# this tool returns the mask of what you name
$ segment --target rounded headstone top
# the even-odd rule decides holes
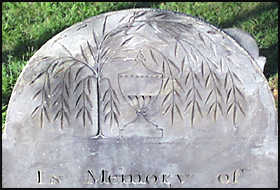
[[[29,130],[49,130],[54,132],[96,137],[129,137],[133,136],[154,137],[188,137],[197,135],[214,133],[218,135],[249,136],[251,132],[258,133],[269,126],[275,126],[276,121],[273,99],[266,80],[253,57],[258,57],[258,51],[255,46],[246,50],[239,45],[240,40],[238,34],[235,40],[225,32],[200,19],[188,15],[152,9],[132,9],[102,14],[85,20],[66,29],[55,36],[39,49],[31,59],[19,78],[10,102],[7,119],[7,130],[10,130],[9,124],[27,122]],[[233,37],[237,31],[227,30]],[[252,121],[263,123],[256,125],[251,125]]]

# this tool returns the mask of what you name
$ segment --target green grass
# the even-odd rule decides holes
[[[260,49],[260,55],[267,57],[267,62],[265,68],[264,73],[272,89],[277,91],[278,98],[278,3],[265,2],[267,3],[255,2],[234,3],[232,2],[178,2],[154,2],[150,3],[146,2],[115,2],[76,2],[53,3],[47,2],[22,2],[18,3],[6,2],[2,4],[2,127],[5,121],[6,110],[11,93],[17,79],[23,67],[34,53],[47,41],[53,36],[68,27],[89,17],[110,11],[132,8],[139,8],[143,7],[165,9],[184,13],[199,17],[220,28],[237,27],[249,32],[256,40]]]

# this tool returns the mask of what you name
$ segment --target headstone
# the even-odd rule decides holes
[[[277,116],[273,98],[266,80],[257,62],[258,54],[252,45],[240,40],[243,34],[238,32],[234,38],[231,31],[225,32],[200,19],[188,15],[166,11],[147,9],[133,9],[102,14],[88,19],[72,26],[55,36],[39,49],[24,68],[16,84],[9,103],[5,129],[2,139],[2,187],[185,187],[277,187],[278,182],[277,169],[278,165],[277,138]]]

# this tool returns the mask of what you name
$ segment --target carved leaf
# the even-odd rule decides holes
[[[217,103],[221,113],[222,116],[223,114],[223,110],[221,104],[219,102]]]
[[[108,16],[105,16],[104,23],[103,21],[103,26],[102,35],[104,36],[106,28],[106,24]]]
[[[191,33],[192,32],[191,29],[193,27],[192,24],[185,24],[176,22],[175,25],[179,28],[177,29],[181,30],[179,31],[184,33],[185,32]]]
[[[196,89],[195,88],[196,93],[201,101],[202,101],[202,98],[198,90]]]
[[[217,118],[217,103],[215,103],[214,112],[214,119],[216,122]]]
[[[123,41],[120,46],[121,47],[128,43],[129,41],[133,39],[133,36]]]
[[[240,78],[233,72],[232,73],[233,75],[235,79],[236,79],[240,82],[242,82]]]
[[[236,87],[237,88],[235,88],[239,95],[244,99],[245,99],[245,97],[240,90]]]
[[[89,120],[92,125],[93,123],[93,122],[89,111],[87,110],[89,109],[86,109],[87,115]]]
[[[195,106],[195,102],[192,102],[191,115],[191,125],[192,127],[194,122],[194,118],[195,114],[194,116]]]
[[[48,72],[46,75],[46,78],[47,88],[50,93],[51,90],[50,81]]]
[[[41,109],[40,118],[40,127],[43,128],[43,113]]]
[[[65,101],[67,100],[63,98],[63,103],[67,109],[69,111],[70,111],[70,107],[67,101]]]
[[[177,47],[178,49],[177,40],[175,43],[174,54],[176,58],[177,55]]]
[[[45,102],[43,102],[47,104],[45,105],[49,105],[49,99],[48,95],[49,95],[45,89],[44,88],[42,92],[44,96],[44,98],[43,98]]]
[[[222,94],[219,88],[216,88],[216,90],[221,99],[223,98]]]
[[[177,104],[175,106],[178,113],[181,119],[183,119],[183,117],[179,108]]]
[[[213,72],[213,75],[218,83],[222,83],[221,82],[219,78],[215,72]],[[214,83],[214,78],[213,81]]]
[[[109,101],[104,105],[103,112],[105,112],[105,111],[109,105],[110,102]]]
[[[209,113],[210,113],[212,109],[215,104],[215,103],[216,102],[212,103],[208,110],[207,114],[209,115]]]
[[[215,89],[212,89],[206,99],[205,103],[206,105],[208,101],[212,94],[214,90]]]
[[[61,84],[62,83],[58,83],[55,87],[52,93],[54,94],[57,93],[57,90],[62,88],[60,88]]]
[[[190,53],[192,60],[193,58],[194,63],[197,63],[198,61],[198,60],[194,52],[193,48],[192,47]]]
[[[59,115],[60,114],[60,110],[59,112],[58,110],[54,117],[53,121],[55,121]]]
[[[165,74],[166,73],[165,68],[165,62],[163,60],[162,65],[162,72]]]
[[[228,76],[228,72],[227,71],[225,78],[224,85],[225,90],[226,88]]]
[[[170,95],[171,95],[172,91],[170,91],[164,98],[161,105],[162,107],[167,100]]]
[[[133,16],[133,19],[136,19],[141,17],[145,15],[146,13],[147,15],[147,11],[142,11],[144,12],[137,13],[138,15]]]
[[[59,43],[63,48],[69,55],[70,57],[74,57],[73,56],[70,50],[67,49],[69,48],[67,48],[62,44]]]
[[[149,51],[151,56],[153,60],[156,64],[157,66],[158,64],[158,63],[151,49]]]
[[[201,117],[203,117],[203,115],[199,104],[197,103],[199,102],[196,102],[197,108]]]
[[[118,121],[116,113],[114,111],[113,116],[114,114],[114,119],[117,124],[118,128],[119,126],[119,121]]]
[[[48,114],[48,113],[45,106],[43,106],[43,110],[46,118],[47,118],[48,121],[50,121]]]
[[[52,64],[51,68],[52,66],[51,73],[55,72],[54,71],[54,70],[59,63],[60,62],[56,60],[54,64]]]
[[[83,94],[84,93],[81,93],[78,98],[76,102],[75,107],[76,108]]]
[[[216,68],[214,69],[218,69],[218,67],[215,62],[214,62],[210,59],[207,57],[207,61],[210,63],[212,63],[210,64]]]
[[[222,56],[219,63],[221,70],[220,69],[221,73],[223,69],[223,59]]]
[[[152,18],[156,18],[161,17],[160,19],[164,19],[169,16],[165,13],[158,13],[160,14],[156,14],[152,15]]]
[[[202,78],[204,78],[204,65],[203,67],[204,64],[202,60],[201,66],[201,70]],[[206,86],[205,85],[205,87],[206,87]]]
[[[93,52],[92,47],[87,40],[87,44],[89,51],[90,49],[90,53],[94,61],[95,59],[96,61],[96,57]]]
[[[231,103],[228,108],[227,110],[227,114],[228,114],[234,104],[235,103]]]
[[[69,117],[67,113],[68,112],[64,112],[64,115],[69,126],[70,122]]]
[[[239,102],[238,100],[237,104],[239,109],[245,117],[245,115],[246,115],[244,111]]]
[[[186,86],[190,75],[190,72],[189,72],[186,77],[185,82],[185,84]]]
[[[88,78],[87,81],[87,85],[88,93],[91,94],[91,87],[90,82],[90,78]]]
[[[180,101],[182,102],[181,97],[181,96],[178,92],[178,91],[174,89],[174,92]]]
[[[185,112],[187,110],[190,105],[191,105],[192,101],[190,101],[186,106],[184,110]]]
[[[211,74],[209,74],[206,79],[205,86],[205,88],[208,86],[210,77]]]
[[[32,84],[44,74],[46,72],[42,72],[38,74],[29,84]]]
[[[134,30],[136,31],[140,30],[145,24],[146,23],[140,25]]]
[[[64,83],[64,87],[67,97],[71,96],[69,95],[69,91],[66,83]]]
[[[226,103],[228,103],[229,98],[232,91],[232,88],[228,91],[226,99]]]
[[[127,19],[127,15],[123,16],[119,21],[120,24],[126,17]]]
[[[234,104],[234,106],[233,110],[234,108],[233,113],[233,123],[236,124],[236,113],[237,111],[236,104]]]
[[[41,93],[42,89],[38,90],[32,98],[33,100]]]
[[[86,116],[85,113],[85,108],[83,108],[82,119],[84,128],[85,126],[86,121],[85,116]]]
[[[102,102],[104,102],[107,95],[110,95],[108,94],[110,89],[107,89],[103,95]]]
[[[193,90],[193,88],[191,88],[191,90],[190,88],[188,92],[187,92],[185,100],[187,100],[190,94]]]
[[[168,83],[169,79],[169,77],[168,77],[163,86],[163,90],[164,88],[165,90]]]
[[[110,113],[110,126],[112,126],[113,122],[113,117],[112,119],[113,115],[111,111]]]
[[[58,105],[59,98],[58,98],[53,102],[52,106],[54,106]]]
[[[83,81],[84,80],[80,80],[77,84],[73,92],[75,93],[76,91],[79,87]]]
[[[168,62],[172,64],[171,65],[178,71],[176,72],[180,72],[180,70],[176,64],[170,59],[168,59]]]
[[[202,33],[198,33],[198,35],[200,39],[203,43],[205,45],[206,45],[205,40],[204,40],[202,35],[200,34]]]
[[[181,73],[185,72],[184,71],[185,59],[185,58],[186,57],[184,57],[181,63]]]
[[[81,45],[80,44],[80,48],[82,56],[86,63],[89,63],[88,60],[87,56],[85,54],[83,49]]]
[[[185,92],[184,88],[182,86],[178,80],[177,78],[174,78],[176,83],[180,88],[181,90]]]
[[[109,113],[105,114],[104,121],[105,123],[107,121],[109,116],[111,112],[107,112]]]
[[[165,115],[169,110],[171,106],[171,104],[169,104],[162,114]]]
[[[197,74],[193,73],[193,75],[196,80],[201,87],[202,85],[199,78],[198,78]]]
[[[118,103],[120,103],[119,99],[114,89],[112,89],[112,93],[115,99],[116,99]]]
[[[173,126],[174,118],[174,106],[172,106],[171,113],[171,122]]]
[[[87,101],[91,108],[93,107],[92,103],[88,95],[85,93],[85,96]]]
[[[98,43],[96,35],[94,29],[92,29],[93,38],[96,46],[98,49]]]
[[[120,112],[117,105],[116,104],[114,100],[113,103],[113,104],[116,111],[119,116],[120,114]]]
[[[31,115],[33,118],[36,112],[37,112],[40,107],[40,105],[38,106],[32,111]]]

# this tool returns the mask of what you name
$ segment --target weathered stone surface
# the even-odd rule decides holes
[[[18,79],[9,104],[5,131],[2,137],[2,169],[3,175],[1,184],[5,187],[276,187],[278,183],[277,118],[274,101],[266,80],[257,62],[258,50],[250,41],[241,47],[237,41],[241,43],[243,34],[229,32],[236,40],[223,31],[201,20],[183,14],[149,9],[134,9],[103,14],[73,25],[51,39],[31,58]]]

